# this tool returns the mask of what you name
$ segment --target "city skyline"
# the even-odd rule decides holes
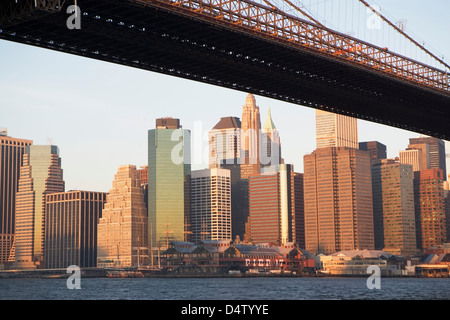
[[[108,192],[117,166],[131,164],[141,168],[147,165],[147,150],[146,133],[153,128],[155,119],[149,119],[150,124],[142,135],[130,124],[129,129],[135,132],[134,138],[128,144],[123,138],[118,140],[122,143],[123,150],[135,149],[125,157],[126,153],[118,151],[118,158],[109,157],[109,163],[104,163],[94,175],[103,178],[80,181],[79,176],[84,174],[92,177],[92,171],[86,171],[87,167],[80,164],[84,161],[77,161],[70,156],[76,154],[75,150],[57,143],[58,137],[47,137],[45,142],[42,137],[37,140],[35,136],[27,137],[14,135],[13,132],[22,130],[24,128],[13,128],[3,125],[8,131],[7,136],[12,138],[32,140],[34,145],[57,145],[60,150],[65,177],[67,190],[90,190],[100,192]],[[308,132],[307,136],[300,135],[300,139],[282,133],[292,131],[292,127],[280,125],[296,121],[282,116],[284,110],[303,115],[305,124],[315,122],[315,109],[289,104],[285,110],[280,106],[286,103],[254,95],[258,106],[262,105],[258,101],[263,100],[269,107],[262,107],[261,123],[264,123],[267,119],[268,110],[270,110],[273,121],[277,127],[283,146],[282,156],[286,163],[292,163],[296,171],[303,172],[303,156],[312,153],[316,147],[315,125],[298,128],[299,132]],[[229,90],[230,101],[236,100],[236,96],[240,95],[241,102],[229,106],[234,112],[222,113],[221,117],[206,120],[200,119],[190,121],[191,127],[184,124],[183,128],[191,131],[196,143],[191,147],[192,159],[192,170],[201,170],[209,167],[209,158],[205,156],[208,151],[208,133],[221,118],[228,116],[242,119],[240,111],[248,93]],[[410,138],[427,137],[411,131],[395,128],[358,119],[358,142],[373,141],[379,141],[387,146],[387,158],[393,158],[399,157],[400,152],[408,148]],[[394,132],[398,138],[394,141],[390,137]],[[450,142],[444,140],[445,146],[449,148]],[[95,149],[95,143],[86,146]],[[145,142],[138,147],[136,141]],[[180,116],[179,120],[185,123],[184,118]],[[222,89],[214,87],[215,91]],[[291,143],[297,139],[297,143]],[[79,146],[75,143],[75,149]],[[70,167],[68,171],[65,166]],[[109,154],[113,153],[110,149]],[[173,115],[164,115],[164,117]]]
[[[293,312],[285,302],[292,301],[295,309],[301,300],[350,300],[450,300],[450,134],[446,131],[450,93],[450,42],[443,37],[450,28],[450,1],[393,0],[319,0],[235,2],[109,1],[64,2],[5,0],[0,6],[0,97],[0,300],[141,300],[170,316],[261,316],[283,317]],[[347,116],[351,114],[445,137],[449,140]],[[404,317],[413,307],[399,310]],[[104,314],[114,308],[97,308]]]

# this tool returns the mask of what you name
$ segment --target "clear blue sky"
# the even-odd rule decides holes
[[[156,118],[168,116],[179,118],[184,128],[193,130],[197,124],[205,135],[223,116],[240,116],[247,93],[222,88],[132,68],[0,40],[0,127],[7,127],[11,137],[31,139],[37,144],[54,144],[59,147],[67,190],[109,191],[118,166],[124,164],[145,165],[147,161],[147,131],[154,128]],[[261,122],[265,121],[268,107],[270,106],[273,120],[280,132],[283,156],[287,163],[293,163],[296,171],[303,172],[303,156],[315,149],[314,109],[256,96],[256,101],[261,110]],[[450,58],[449,23],[450,2],[443,0],[420,1],[416,0],[378,0],[377,5],[399,19],[406,19],[408,28],[438,51]],[[398,151],[406,148],[409,138],[418,136],[418,134],[359,120],[359,141],[377,140],[388,146],[388,157],[398,156]],[[193,164],[193,169],[207,168],[207,162]],[[199,147],[206,152],[208,140],[203,140]]]

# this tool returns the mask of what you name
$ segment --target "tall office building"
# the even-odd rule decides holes
[[[445,209],[445,214],[446,228],[446,232],[447,238],[446,242],[450,242],[450,185],[448,180],[444,182],[444,189]]]
[[[316,109],[316,148],[331,147],[346,147],[358,149],[359,145],[358,140],[357,119],[355,118]]]
[[[12,259],[13,252],[11,250],[13,246],[14,240],[16,201],[16,194],[18,190],[18,186],[20,174],[20,168],[22,164],[23,155],[26,147],[32,144],[32,140],[14,138],[7,136],[7,130],[3,129],[0,134],[0,264],[6,263]]]
[[[222,117],[218,123],[208,132],[209,140],[209,168],[226,168],[232,170],[237,167],[240,170],[238,166],[239,162],[241,147],[241,122],[239,118],[235,117]],[[238,176],[236,177],[240,178],[240,172],[237,172]]]
[[[405,150],[419,150],[417,151],[421,158],[419,161],[420,161],[420,170],[423,170],[430,169],[430,155],[429,148],[430,146],[426,143],[418,143],[414,144],[409,144],[407,149]]]
[[[97,226],[99,218],[102,216],[102,211],[106,198],[106,193],[101,192],[81,191],[70,191],[68,192],[54,193],[46,195],[46,217],[44,261],[45,268],[66,268],[72,265],[82,267],[97,267]]]
[[[248,215],[248,205],[247,184],[245,180],[241,180],[241,122],[239,118],[235,117],[222,117],[218,123],[208,132],[209,138],[209,169],[220,168],[230,170],[231,190],[232,238],[235,239],[237,235],[242,239],[244,235],[246,223]]]
[[[278,173],[267,173],[249,177],[249,202],[250,206],[247,233],[246,238],[255,243],[270,243],[279,245],[283,245],[288,242],[292,242],[296,241],[296,222],[303,220],[298,216],[304,213],[299,211],[303,202],[301,190],[296,190],[299,186],[302,176],[294,172],[292,165],[280,164]]]
[[[192,171],[191,178],[191,219],[192,241],[197,242],[203,240],[232,240],[231,207],[231,187],[230,170],[224,169],[216,168],[214,169],[208,169]]]
[[[318,148],[310,154],[304,156],[304,189],[305,231],[305,244],[306,250],[312,253],[321,253],[328,254],[343,250],[370,249],[374,248],[372,188],[370,165],[370,158],[368,152],[352,148],[338,147]]]
[[[261,155],[260,159],[262,172],[277,172],[280,164],[282,164],[280,135],[272,119],[270,109],[269,107],[267,118],[265,123],[262,129],[261,140]]]
[[[144,199],[144,194],[136,167],[132,165],[124,165],[119,167],[106,200],[101,218],[98,223],[98,248],[97,265],[100,267],[125,267],[138,266],[148,262],[148,221],[146,211],[147,210]]]
[[[433,137],[421,137],[417,138],[409,138],[410,143],[408,147],[411,148],[423,148],[423,145],[426,144],[428,145],[428,150],[427,157],[429,162],[425,168],[428,169],[439,168],[443,170],[444,177],[447,177],[446,167],[445,144],[443,140]]]
[[[426,165],[423,161],[422,149],[406,148],[408,149],[399,151],[399,159],[400,163],[406,164],[410,164],[412,167],[414,172],[415,171],[419,171],[424,170],[426,169]]]
[[[294,200],[292,200],[294,204],[294,225],[295,223],[294,232],[295,237],[294,240],[300,248],[305,248],[305,228],[304,205],[304,173],[293,172],[293,186],[294,190],[291,194]]]
[[[261,125],[259,108],[256,104],[255,97],[251,94],[247,94],[246,101],[242,111],[241,124],[241,178],[246,179],[250,176],[260,174],[261,167],[260,160],[260,152],[259,147],[260,143]]]
[[[31,145],[26,147],[23,157],[23,164],[20,171],[19,187],[16,198],[15,251],[15,267],[19,269],[28,268],[42,268],[43,262],[45,231],[45,200],[47,194],[58,192],[64,192],[64,188],[63,171],[61,167],[61,159],[59,156],[59,150],[57,146],[35,145]]]
[[[404,164],[391,158],[374,162],[372,168],[373,201],[374,227],[375,249],[385,251],[395,255],[407,255],[417,253],[414,198],[413,170],[411,164]]]
[[[182,241],[189,240],[190,228],[190,177],[191,173],[190,140],[190,131],[182,128],[178,119],[166,118],[156,119],[156,129],[148,130],[148,208],[149,230],[149,248],[165,248],[170,241]]]
[[[146,165],[147,166],[143,166],[138,169],[137,168],[136,174],[138,179],[139,179],[141,186],[148,184],[148,166]]]
[[[387,157],[387,150],[386,145],[383,144],[377,141],[368,141],[366,142],[359,142],[359,149],[361,150],[368,151],[370,155],[370,158],[372,163],[377,160],[386,159]]]
[[[416,219],[416,225],[417,241],[419,249],[426,249],[432,246],[442,244],[447,240],[446,227],[446,215],[445,208],[444,185],[444,180],[443,169],[435,168],[421,171],[415,172],[415,197]]]

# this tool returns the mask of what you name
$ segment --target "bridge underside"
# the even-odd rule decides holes
[[[86,0],[78,2],[81,10],[81,30],[69,30],[65,23],[70,14],[66,14],[66,6],[58,13],[40,12],[29,19],[18,19],[11,23],[0,22],[0,38],[12,41],[166,74],[247,92],[309,107],[327,110],[444,139],[450,141],[450,95],[399,80],[346,62],[333,60],[323,55],[292,48],[272,39],[213,24],[155,7],[146,7],[126,1],[110,0]]]

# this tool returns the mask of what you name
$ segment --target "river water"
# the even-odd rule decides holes
[[[232,300],[450,300],[450,278],[381,278],[379,288],[369,289],[367,285],[367,278],[294,278],[258,277],[256,278],[90,278],[80,279],[80,289],[68,289],[66,279],[13,278],[0,279],[0,300],[221,300],[225,301]]]

